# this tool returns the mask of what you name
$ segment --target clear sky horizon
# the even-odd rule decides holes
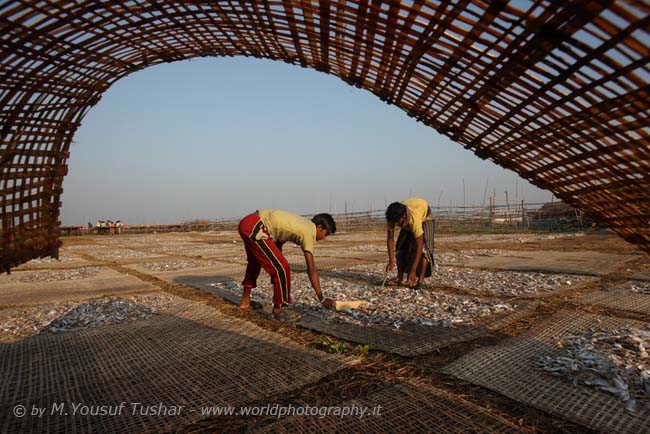
[[[463,205],[482,205],[487,184],[488,196],[496,191],[497,203],[504,203],[507,189],[510,203],[551,201],[552,193],[536,188],[513,172],[483,160],[366,91],[351,87],[338,78],[280,62],[243,58],[202,58],[151,67],[123,79],[112,86],[86,116],[71,145],[68,176],[64,179],[61,218],[63,225],[78,225],[105,219],[120,220],[126,224],[169,223],[192,220],[240,217],[259,208],[279,208],[298,213],[334,212],[355,211],[384,208],[388,203],[412,196],[425,197],[432,206]]]

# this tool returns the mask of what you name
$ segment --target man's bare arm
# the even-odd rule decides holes
[[[386,268],[386,271],[389,272],[394,268],[395,262],[395,256],[394,233],[394,229],[387,229],[387,247],[389,259],[389,262]]]
[[[308,277],[313,288],[320,303],[325,307],[334,307],[334,303],[333,300],[324,297],[320,285],[319,274],[316,266],[314,261],[313,254],[307,251],[303,251],[307,268]]]

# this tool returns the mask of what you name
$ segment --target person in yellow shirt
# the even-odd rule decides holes
[[[273,307],[272,316],[277,319],[286,319],[282,314],[282,307],[291,302],[290,289],[291,284],[289,263],[282,253],[282,247],[285,242],[290,241],[301,247],[305,258],[309,279],[320,303],[325,307],[334,307],[334,301],[323,296],[319,279],[318,271],[315,265],[313,255],[315,242],[319,241],[336,232],[336,224],[331,215],[326,213],[317,214],[310,220],[295,214],[281,210],[269,209],[263,209],[244,217],[239,224],[238,229],[245,246],[247,258],[247,265],[245,277],[243,281],[243,294],[240,306],[242,310],[250,309],[251,305],[250,295],[251,289],[256,287],[259,274],[262,267],[268,272],[274,286]]]
[[[424,198],[410,198],[402,202],[394,202],[389,205],[385,214],[387,222],[387,245],[389,261],[385,272],[391,272],[397,261],[397,277],[393,283],[418,288],[422,287],[425,277],[431,276],[431,269],[434,262],[433,250],[434,246],[434,223],[429,205]],[[394,241],[395,226],[401,227],[400,233],[396,243]],[[406,272],[407,280],[403,283],[403,277]]]

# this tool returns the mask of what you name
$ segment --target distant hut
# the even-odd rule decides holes
[[[547,202],[537,209],[528,213],[529,220],[531,227],[543,228],[566,229],[576,228],[580,229],[586,224],[588,225],[592,223],[585,218],[582,212],[563,202]]]

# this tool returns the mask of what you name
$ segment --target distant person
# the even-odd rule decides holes
[[[387,245],[389,261],[385,272],[391,272],[397,261],[397,278],[391,282],[400,285],[404,284],[411,287],[420,288],[424,285],[424,278],[430,276],[434,258],[433,254],[434,246],[434,223],[431,210],[426,200],[419,198],[410,198],[402,202],[394,202],[389,205],[385,214],[387,222]],[[396,243],[394,241],[395,226],[402,227]],[[403,282],[405,272],[407,275],[406,282]]]
[[[291,284],[290,267],[288,262],[282,253],[282,247],[285,242],[290,241],[301,247],[305,258],[309,279],[319,301],[325,307],[334,307],[334,301],[324,297],[321,290],[318,271],[315,265],[313,255],[315,243],[336,232],[336,225],[331,215],[326,213],[317,214],[310,220],[289,212],[271,209],[262,209],[245,217],[239,222],[238,231],[244,243],[247,257],[247,265],[245,277],[243,281],[243,294],[239,309],[246,310],[251,308],[251,289],[256,287],[259,274],[262,267],[270,274],[274,288],[272,316],[279,320],[286,320],[286,313],[282,311],[283,306],[291,302],[290,289]]]
[[[115,231],[117,235],[121,234],[122,226],[122,224],[120,220],[117,220],[115,223]]]

